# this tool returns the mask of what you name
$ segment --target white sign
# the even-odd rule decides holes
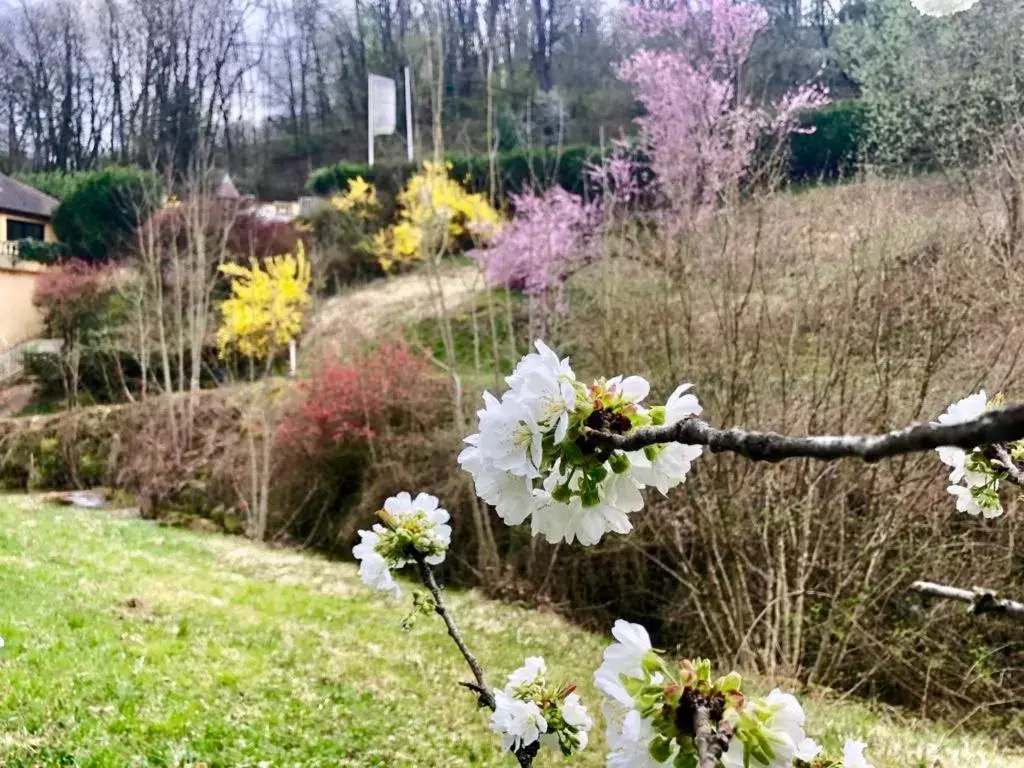
[[[390,135],[394,133],[396,128],[396,84],[394,80],[386,77],[370,74],[368,78],[369,108],[369,124],[373,136]]]

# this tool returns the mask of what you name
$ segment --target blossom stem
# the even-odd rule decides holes
[[[689,418],[667,426],[639,428],[625,434],[616,434],[582,427],[583,436],[594,446],[604,446],[626,451],[635,451],[651,445],[674,442],[708,447],[713,452],[734,452],[752,460],[774,462],[797,457],[831,460],[850,457],[872,462],[893,456],[926,451],[945,446],[954,446],[969,450],[980,446],[1024,440],[1024,404],[987,411],[976,419],[958,424],[920,423],[880,435],[850,435],[786,436],[771,432],[750,431],[740,428],[718,429],[699,419]]]
[[[475,683],[460,683],[477,694],[479,703],[492,711],[496,710],[496,702],[493,694],[486,684],[482,667],[466,644],[459,629],[444,602],[441,589],[431,567],[420,553],[414,551],[413,556],[416,561],[422,583],[430,592],[434,601],[435,611],[443,620],[450,636],[470,668],[476,681]],[[539,741],[515,750],[514,754],[521,768],[531,768],[539,746]]]
[[[731,729],[727,723],[716,729],[711,721],[710,710],[705,704],[697,704],[694,720],[694,743],[698,756],[698,768],[717,768],[723,755],[727,749],[732,736]]]
[[[1007,599],[998,599],[994,591],[977,588],[970,590],[958,588],[926,581],[916,581],[911,585],[911,589],[920,593],[939,598],[962,601],[969,604],[969,612],[975,615],[986,613],[1004,614],[1017,620],[1024,620],[1024,603],[1014,601]]]
[[[414,556],[417,563],[421,580],[430,592],[434,601],[435,611],[445,623],[449,634],[473,673],[476,683],[472,688],[478,695],[481,703],[493,711],[495,707],[494,696],[486,684],[482,668],[477,660],[466,644],[458,627],[455,623],[445,604],[431,565],[427,564],[423,555],[415,552]]]

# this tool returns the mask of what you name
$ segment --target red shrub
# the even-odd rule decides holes
[[[145,224],[147,237],[154,236],[157,244],[163,251],[176,246],[181,252],[188,249],[190,239],[194,238],[196,223],[200,221],[210,254],[216,254],[223,244],[225,257],[246,263],[251,257],[261,260],[271,256],[293,253],[302,235],[291,222],[261,218],[252,210],[241,210],[235,201],[211,200],[203,203],[188,203],[156,211]]]
[[[108,281],[110,274],[108,269],[92,265],[80,259],[69,259],[56,267],[41,273],[37,278],[33,298],[34,305],[42,310],[49,331],[61,338],[77,331],[81,332],[98,322],[97,316],[104,308],[110,289]]]
[[[433,370],[425,359],[413,354],[404,343],[386,342],[379,347],[348,362],[337,362],[320,367],[312,377],[299,385],[297,402],[279,429],[279,440],[298,444],[311,452],[334,448],[337,444],[413,437],[436,425],[447,401],[447,384]]]

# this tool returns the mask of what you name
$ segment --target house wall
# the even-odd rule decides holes
[[[37,278],[45,268],[30,262],[19,262],[16,268],[9,260],[0,259],[0,352],[23,341],[41,337],[43,330],[43,317],[32,301]]]
[[[9,218],[43,224],[44,226],[44,238],[46,242],[56,242],[56,237],[49,220],[45,218],[27,215],[11,213],[0,211],[0,241],[5,241],[7,233],[7,219]]]

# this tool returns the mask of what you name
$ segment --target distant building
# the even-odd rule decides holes
[[[51,242],[56,240],[51,224],[52,215],[59,201],[0,173],[0,352],[39,335],[42,330],[42,316],[32,303],[37,275],[46,268],[34,262],[19,261],[19,243],[24,240],[36,240]]]
[[[0,173],[0,256],[17,257],[17,243],[22,240],[29,239],[51,242],[56,240],[50,221],[59,201],[33,188],[16,181]]]
[[[235,185],[229,174],[225,173],[222,180],[217,188],[214,197],[219,200],[237,200],[241,199],[241,195]]]

